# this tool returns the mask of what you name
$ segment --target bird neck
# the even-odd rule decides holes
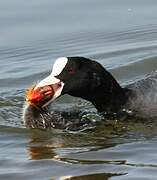
[[[91,97],[90,100],[99,112],[117,112],[122,108],[123,108],[127,101],[129,97],[130,92],[129,91],[127,88],[122,88],[112,75],[107,71],[104,71],[104,75],[99,86],[92,90],[93,92],[92,91],[93,96],[89,96]]]
[[[115,113],[119,111],[120,109],[124,108],[129,96],[128,95],[128,89],[122,88],[118,90],[121,90],[119,91],[113,91],[107,94],[106,93],[102,94],[101,92],[97,92],[94,97],[91,101],[92,103],[96,108],[99,112],[106,112],[110,113],[111,112],[115,112]]]

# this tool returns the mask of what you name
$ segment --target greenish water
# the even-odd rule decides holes
[[[5,2],[0,0],[0,111],[0,179],[39,179],[51,179],[94,180],[101,179],[124,180],[129,179],[156,180],[157,172],[157,157],[156,153],[157,145],[157,121],[134,119],[121,122],[114,121],[106,122],[101,122],[94,128],[81,132],[67,132],[55,129],[51,130],[29,130],[24,127],[22,117],[22,112],[24,101],[24,93],[27,88],[44,77],[50,72],[52,64],[57,57],[77,55],[92,58],[104,65],[116,78],[123,85],[130,83],[142,78],[146,74],[156,70],[157,68],[157,25],[156,21],[157,17],[157,2],[142,0],[137,1],[121,0],[117,1],[99,0],[71,1],[73,0],[60,1],[41,0],[25,1],[15,0],[11,2],[7,0]],[[65,96],[53,105],[60,109],[72,107],[76,108],[78,105],[75,99]],[[84,109],[87,108],[85,104]]]

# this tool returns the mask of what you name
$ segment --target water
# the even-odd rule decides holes
[[[42,1],[43,0],[23,1],[25,0],[4,1],[0,0],[0,179],[70,179],[74,180],[101,179],[111,179],[115,180],[132,179],[156,179],[157,173],[157,157],[156,153],[157,145],[157,126],[156,122],[135,120],[131,121],[121,122],[114,121],[107,123],[102,122],[96,127],[83,132],[66,132],[59,130],[29,130],[24,127],[21,116],[24,100],[24,92],[29,86],[45,77],[50,72],[52,64],[57,57],[64,56],[72,56],[77,55],[92,58],[104,65],[116,78],[123,85],[130,83],[142,78],[146,74],[151,72],[157,69],[157,2],[152,0],[147,1],[143,0],[136,1],[122,0],[116,1],[110,0],[86,0],[82,1],[78,0],[73,1],[69,0],[64,1],[58,0],[52,1],[48,0]],[[65,96],[55,104],[62,108],[75,107],[77,106],[75,99]]]

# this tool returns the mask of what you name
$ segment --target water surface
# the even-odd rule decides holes
[[[83,0],[85,1],[76,0],[56,1],[44,0],[23,1],[25,0],[4,1],[0,0],[0,143],[0,179],[65,179],[80,180],[91,179],[111,179],[115,180],[132,179],[156,179],[157,173],[157,157],[156,153],[157,145],[157,125],[155,121],[144,121],[137,120],[122,122],[112,121],[108,123],[103,122],[97,125],[94,129],[90,129],[82,132],[67,132],[60,130],[29,130],[25,128],[21,117],[24,100],[24,95],[25,91],[29,86],[45,77],[51,71],[51,67],[56,57],[77,55],[88,57],[96,60],[106,67],[116,78],[123,85],[136,81],[142,78],[147,74],[157,69],[157,10],[156,12],[157,2],[153,0],[148,1],[144,0],[135,1],[123,0],[116,1],[110,0]],[[78,107],[78,101],[66,95],[54,105],[61,108]]]

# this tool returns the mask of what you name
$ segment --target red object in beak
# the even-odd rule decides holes
[[[40,107],[42,106],[51,99],[53,98],[54,92],[53,88],[50,86],[38,87],[40,88],[34,89],[35,87],[34,85],[33,87],[29,89],[26,93],[26,100],[29,104],[34,106],[36,107]]]
[[[35,90],[33,89],[35,88],[31,89],[27,92],[27,100],[35,103],[40,102],[43,98],[43,94],[41,93],[39,88]]]

